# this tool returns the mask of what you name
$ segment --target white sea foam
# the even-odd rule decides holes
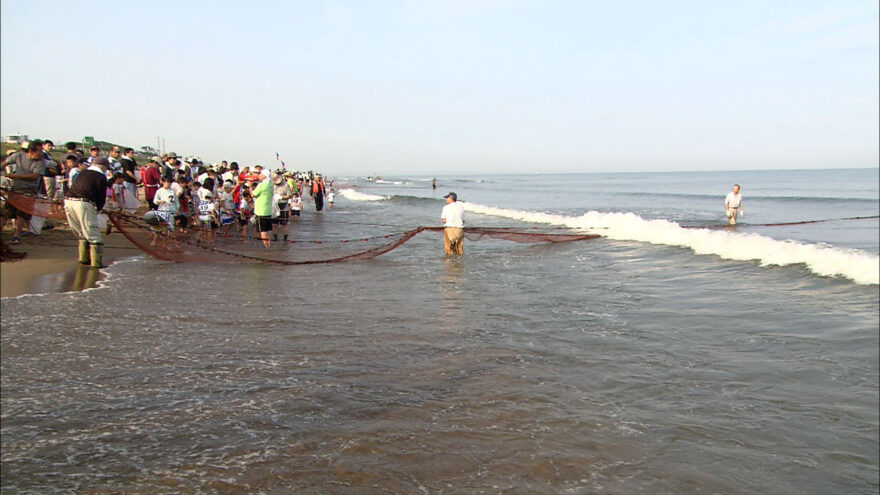
[[[684,229],[677,223],[664,220],[647,220],[633,213],[604,213],[593,211],[576,217],[530,211],[501,208],[462,201],[465,210],[474,213],[542,224],[561,226],[601,235],[610,239],[634,241],[689,248],[698,254],[713,255],[732,260],[757,260],[762,266],[804,264],[814,273],[828,277],[840,276],[850,279],[859,284],[880,284],[880,257],[863,251],[790,240],[778,240],[757,234],[705,229]],[[349,188],[340,192],[346,198],[358,201],[380,201],[388,197],[360,193]]]
[[[343,189],[338,193],[347,199],[355,201],[379,201],[387,199],[385,196],[373,195],[359,192],[352,189]]]
[[[596,233],[611,239],[636,241],[689,248],[698,254],[716,255],[724,259],[739,260],[758,260],[762,266],[778,265],[782,266],[803,263],[814,273],[824,276],[843,276],[859,284],[878,284],[880,280],[880,257],[863,251],[787,240],[777,240],[760,235],[707,229],[685,229],[676,223],[664,220],[647,220],[632,213],[603,213],[592,211],[576,217],[500,208],[464,202],[465,209],[470,212],[531,222],[562,226]]]

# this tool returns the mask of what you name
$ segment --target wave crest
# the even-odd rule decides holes
[[[677,223],[664,220],[647,220],[632,213],[603,213],[594,211],[575,217],[492,207],[471,203],[464,203],[465,209],[470,212],[536,223],[555,225],[599,234],[610,239],[645,242],[656,244],[689,248],[698,254],[714,255],[731,260],[757,260],[762,266],[804,264],[813,272],[819,275],[832,277],[839,276],[845,277],[859,284],[880,284],[880,257],[858,250],[819,245],[790,240],[778,240],[757,234],[705,229],[684,229]]]

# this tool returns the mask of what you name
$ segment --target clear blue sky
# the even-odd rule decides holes
[[[208,161],[228,160],[273,166],[276,151],[293,168],[320,170],[330,174],[437,175],[456,173],[495,173],[875,167],[879,166],[878,1],[839,1],[479,1],[141,1],[135,2],[2,0],[0,130],[5,135],[20,132],[61,142],[89,136],[135,147],[156,144],[156,136],[164,136],[167,151],[197,155]]]

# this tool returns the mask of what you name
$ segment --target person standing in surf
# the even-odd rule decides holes
[[[729,225],[735,225],[737,222],[737,216],[743,216],[744,214],[742,199],[742,196],[740,192],[740,187],[738,184],[734,184],[731,192],[727,194],[725,201],[726,214],[729,220]]]
[[[97,157],[87,169],[79,174],[75,183],[71,186],[67,196],[64,201],[65,214],[72,232],[78,239],[78,257],[80,264],[102,269],[103,239],[98,222],[98,212],[102,210],[106,203],[108,182],[105,173],[110,161],[105,157]]]
[[[459,255],[463,255],[463,238],[464,216],[464,208],[457,200],[457,196],[455,192],[450,192],[444,197],[446,200],[446,204],[442,210],[441,217],[445,227],[444,232],[444,247],[446,255],[451,255],[455,254]]]
[[[264,247],[267,248],[271,247],[270,235],[273,225],[272,218],[273,206],[274,186],[271,180],[261,172],[258,177],[260,182],[254,188],[252,194],[254,201],[254,213],[257,219],[257,225]]]
[[[325,187],[324,182],[321,176],[319,174],[314,180],[312,184],[312,196],[315,203],[316,211],[321,211],[323,208],[323,203],[325,191]]]

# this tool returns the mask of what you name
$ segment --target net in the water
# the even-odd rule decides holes
[[[443,232],[443,227],[418,227],[400,232],[350,239],[324,239],[316,240],[300,239],[272,242],[276,245],[290,244],[289,249],[266,249],[258,238],[247,237],[242,241],[239,228],[233,228],[230,236],[224,235],[222,228],[208,241],[200,230],[169,225],[152,211],[143,216],[111,211],[108,216],[114,227],[141,250],[159,259],[178,262],[237,263],[264,263],[294,265],[343,262],[370,259],[396,249],[414,237],[424,232]],[[524,243],[553,243],[579,241],[601,237],[594,234],[555,233],[526,231],[509,228],[491,228],[469,227],[464,229],[465,238],[474,242],[488,238]],[[24,213],[66,221],[63,204],[32,196],[4,191],[4,197],[15,207]]]

